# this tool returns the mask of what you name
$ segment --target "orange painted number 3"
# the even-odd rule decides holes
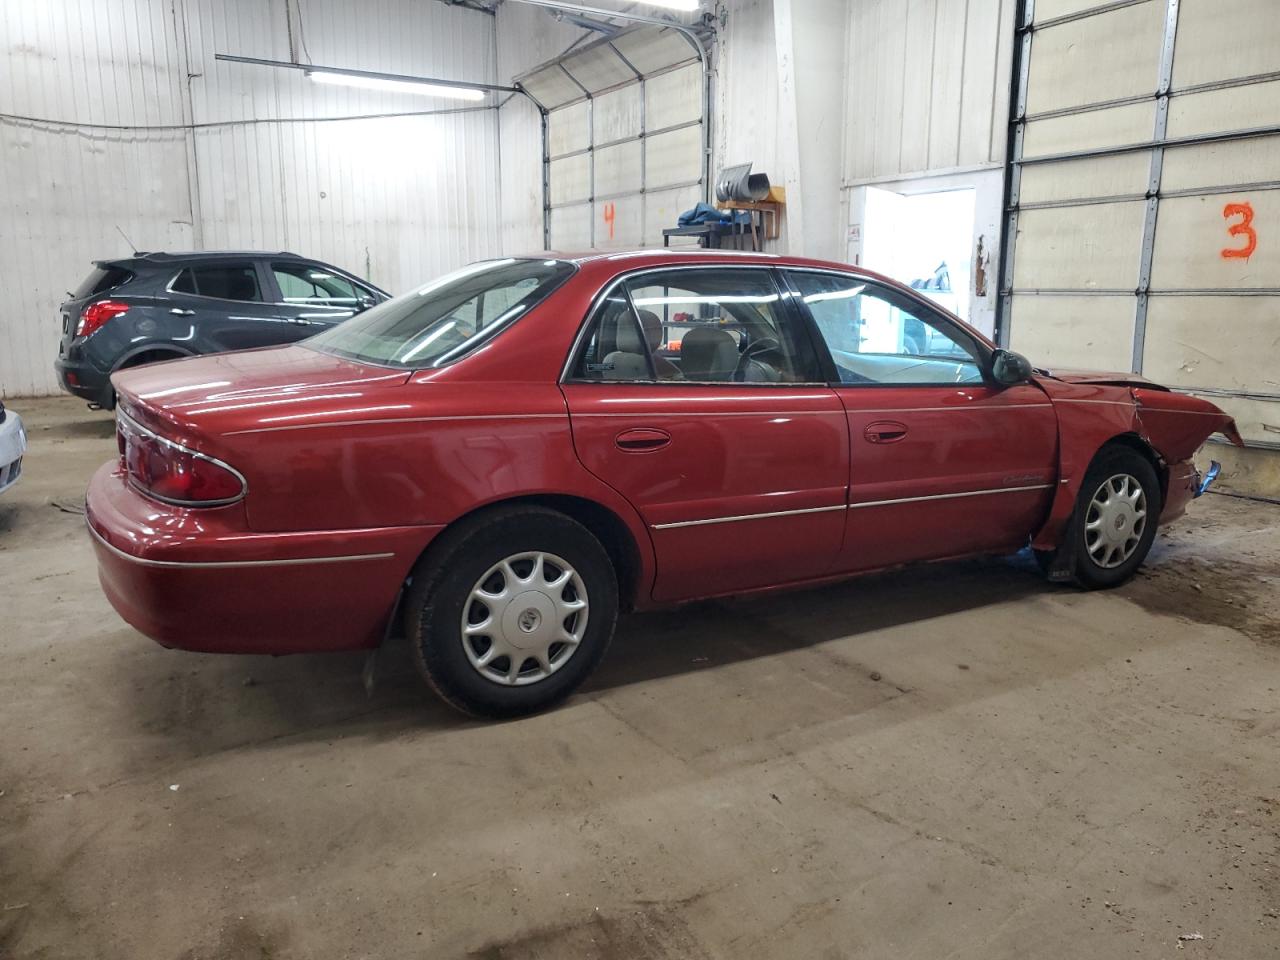
[[[1257,235],[1252,223],[1254,213],[1251,203],[1229,203],[1224,206],[1223,217],[1229,220],[1234,217],[1241,217],[1240,221],[1229,226],[1227,231],[1230,236],[1243,238],[1243,246],[1223,249],[1220,255],[1225,259],[1241,258],[1246,260],[1255,252],[1257,244]]]
[[[613,202],[608,202],[604,205],[603,212],[603,218],[609,229],[609,236],[610,240],[614,240],[616,210]]]

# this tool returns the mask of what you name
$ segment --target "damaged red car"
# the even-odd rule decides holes
[[[1215,431],[1239,443],[1233,421],[1213,404],[1129,375],[1036,370],[906,286],[846,265],[764,255],[664,251],[493,260],[471,265],[299,344],[157,364],[117,374],[119,459],[100,468],[88,490],[87,515],[105,593],[124,619],[164,646],[191,650],[278,654],[377,647],[402,624],[425,679],[449,702],[473,715],[511,716],[546,707],[571,693],[602,659],[620,611],[824,581],[913,562],[1034,548],[1051,577],[1094,588],[1121,584],[1143,562],[1159,526],[1179,516],[1205,485],[1190,458]]]

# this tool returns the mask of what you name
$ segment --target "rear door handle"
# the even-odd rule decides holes
[[[671,441],[671,435],[662,430],[651,428],[633,428],[622,431],[615,436],[615,445],[624,452],[648,452],[666,447]]]
[[[868,442],[877,443],[892,443],[901,440],[907,435],[908,429],[905,424],[895,421],[877,421],[868,425],[864,431],[864,437]]]
[[[178,308],[170,308],[169,313],[174,316],[191,316],[195,314],[194,310]]]

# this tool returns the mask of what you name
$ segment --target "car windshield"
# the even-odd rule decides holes
[[[440,365],[467,353],[471,348],[519,318],[571,275],[575,268],[568,261],[505,259],[478,262],[446,275],[418,289],[385,302],[305,342],[308,347],[358,361],[414,369]]]

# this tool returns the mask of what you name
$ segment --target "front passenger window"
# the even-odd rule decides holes
[[[900,292],[851,276],[798,272],[788,275],[827,346],[842,384],[934,385],[983,382],[981,353],[973,339],[954,323],[947,321]]]

